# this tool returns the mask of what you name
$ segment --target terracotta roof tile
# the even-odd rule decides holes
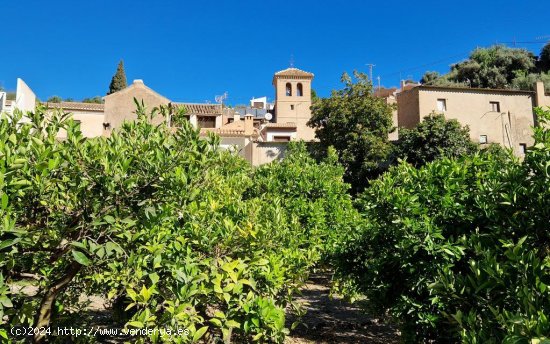
[[[53,103],[49,102],[44,105],[50,109],[76,110],[85,111],[104,112],[104,104],[93,103],[71,102],[65,102]]]
[[[394,94],[397,90],[397,88],[383,88],[379,89],[375,89],[374,94],[375,97],[379,97],[384,98],[388,97]]]
[[[201,135],[205,135],[210,132],[214,133],[222,137],[246,137],[249,135],[245,135],[244,129],[235,129],[227,128],[221,127],[223,128],[201,128],[200,131]],[[259,132],[255,127],[253,133],[251,136],[253,137],[257,137],[259,136]]]
[[[244,130],[244,121],[238,120],[239,121],[234,121],[230,123],[226,124],[222,126],[222,129],[241,130]]]
[[[315,75],[312,73],[308,72],[295,68],[288,68],[286,69],[275,73],[275,77],[282,76],[293,76],[308,77],[312,77]]]
[[[266,124],[265,128],[297,128],[297,126],[295,123],[291,122],[288,122],[284,123],[270,123]]]
[[[222,114],[222,106],[219,104],[211,104],[189,103],[172,103],[173,106],[178,107],[185,107],[187,114],[200,115],[213,115],[217,116]]]

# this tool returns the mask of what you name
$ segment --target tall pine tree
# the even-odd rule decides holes
[[[114,93],[123,89],[127,87],[127,84],[123,60],[121,60],[118,65],[117,70],[111,81],[107,95]]]

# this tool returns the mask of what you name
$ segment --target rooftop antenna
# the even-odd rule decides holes
[[[221,95],[216,95],[215,98],[215,102],[219,104],[223,105],[224,99],[225,101],[228,97],[228,92],[226,91]]]
[[[369,67],[369,80],[371,81],[371,85],[373,81],[373,67],[377,66],[374,64],[367,64],[365,65]]]
[[[291,54],[289,64],[290,68],[294,68],[295,61],[294,60],[294,56],[295,55]]]

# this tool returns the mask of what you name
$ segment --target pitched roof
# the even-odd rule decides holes
[[[225,126],[221,128],[201,128],[200,130],[200,134],[204,136],[205,135],[210,132],[214,133],[220,136],[221,137],[247,137],[250,135],[245,135],[245,133],[244,129],[240,129],[228,128]],[[259,136],[259,131],[256,127],[255,129],[254,127],[253,132],[250,136],[255,138]]]
[[[265,128],[297,128],[297,126],[295,123],[291,122],[287,122],[283,123],[267,123],[265,126]]]
[[[244,121],[238,120],[227,124],[223,125],[222,129],[239,130],[243,130],[244,132]]]
[[[72,102],[62,102],[56,103],[48,102],[44,105],[49,109],[53,109],[74,110],[85,111],[104,112],[104,104],[94,103]]]
[[[135,89],[144,89],[147,91],[146,92],[150,93],[161,99],[160,99],[160,103],[169,104],[170,100],[152,89],[144,84],[143,80],[139,79],[135,79],[132,84],[121,90],[107,95],[103,98],[105,99],[118,97],[124,94],[132,92]]]
[[[212,104],[190,103],[171,103],[175,107],[185,107],[187,114],[200,115],[212,115],[216,116],[222,114],[222,104]]]
[[[379,89],[375,89],[374,94],[375,97],[379,97],[384,98],[388,97],[394,94],[397,90],[397,88],[383,88]]]
[[[275,73],[275,77],[284,76],[298,77],[302,77],[313,78],[314,74],[309,72],[304,71],[296,68],[291,67],[280,71]]]

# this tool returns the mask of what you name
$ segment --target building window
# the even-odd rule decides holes
[[[286,96],[292,96],[292,88],[290,83],[286,83]]]
[[[215,128],[215,117],[211,116],[197,116],[197,121],[199,129],[200,128]]]
[[[523,143],[521,143],[519,144],[520,150],[520,154],[525,155],[527,152],[527,144]]]
[[[297,96],[301,97],[302,95],[303,97],[303,87],[301,83],[298,83],[297,86]]]
[[[294,105],[292,105],[294,104],[290,105],[291,110],[294,110]]]
[[[490,102],[491,110],[493,112],[499,112],[500,114],[500,103],[498,102]]]
[[[480,135],[479,138],[479,143],[482,144],[486,144],[488,142],[487,135]]]
[[[290,137],[288,136],[273,136],[273,141],[276,142],[288,142],[290,141]]]
[[[441,112],[443,112],[447,111],[446,100],[447,99],[437,99],[437,110]]]

